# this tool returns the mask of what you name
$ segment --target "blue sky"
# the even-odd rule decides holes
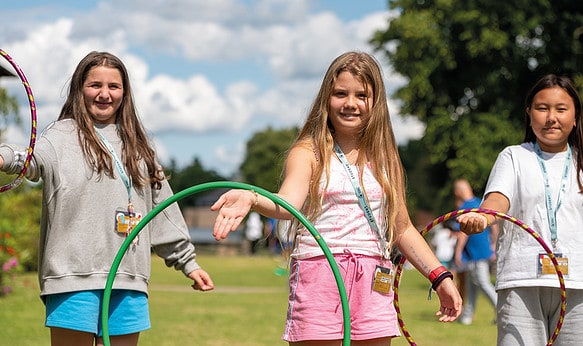
[[[0,15],[0,47],[12,56],[25,73],[34,93],[37,106],[39,130],[57,117],[67,91],[69,77],[79,60],[92,50],[110,51],[122,58],[129,70],[139,113],[155,144],[161,161],[165,165],[173,158],[180,166],[189,165],[196,156],[207,169],[213,169],[228,177],[236,172],[245,154],[245,144],[254,133],[267,127],[278,128],[301,125],[327,66],[339,54],[348,50],[372,51],[367,41],[375,30],[386,27],[393,16],[388,10],[387,0],[346,1],[320,0],[204,0],[127,0],[123,1],[22,0],[3,3]],[[422,134],[423,126],[409,117],[401,117],[397,101],[391,100],[389,106],[398,142],[403,143]],[[30,116],[24,90],[18,80],[3,79],[0,84],[21,100],[21,115],[26,125]],[[394,73],[384,57],[376,55],[383,64],[388,93],[407,81]],[[28,129],[12,127],[3,140],[13,143],[28,143]],[[3,66],[10,67],[5,61],[0,61]]]

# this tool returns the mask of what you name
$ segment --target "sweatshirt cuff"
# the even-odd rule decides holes
[[[5,172],[9,170],[11,166],[14,159],[14,153],[13,149],[5,145],[0,145],[0,156],[1,156],[3,160],[3,164],[0,168],[0,170],[5,171]]]
[[[185,264],[187,265],[185,265],[182,269],[183,274],[188,277],[188,274],[198,269],[201,269],[201,267],[194,259]]]

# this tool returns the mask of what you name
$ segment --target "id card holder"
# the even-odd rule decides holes
[[[140,221],[143,216],[139,213],[131,212],[126,209],[121,208],[116,210],[115,217],[115,231],[120,234],[128,236],[133,229]],[[133,241],[133,244],[136,244],[138,241],[138,237],[136,236]]]
[[[128,210],[126,209],[120,208],[116,210],[115,215],[115,231],[118,233],[124,234],[128,234],[131,230],[131,223],[132,213],[128,212]]]
[[[372,286],[372,290],[383,294],[389,294],[391,290],[391,287],[393,279],[393,274],[391,269],[378,265],[377,265],[375,269],[374,277]]]
[[[539,253],[538,258],[537,277],[552,275],[556,276],[556,270],[554,265],[547,253]],[[559,269],[562,272],[563,276],[568,276],[569,267],[568,264],[568,258],[558,251],[557,253],[553,253],[557,261]]]

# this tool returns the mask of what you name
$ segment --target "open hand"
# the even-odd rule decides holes
[[[211,207],[211,211],[219,211],[213,229],[213,235],[216,240],[225,239],[231,231],[235,231],[255,203],[255,194],[251,191],[234,189],[223,194]]]
[[[452,279],[446,278],[438,286],[436,291],[440,301],[440,309],[436,312],[436,316],[438,316],[440,322],[453,322],[458,318],[462,311],[462,299],[456,286]]]

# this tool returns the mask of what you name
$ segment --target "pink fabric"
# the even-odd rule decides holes
[[[330,180],[327,190],[323,197],[321,214],[313,223],[332,253],[341,254],[347,247],[354,253],[372,256],[378,256],[382,254],[376,232],[372,230],[359,203],[349,176],[342,165],[336,158],[332,156],[330,166]],[[370,206],[380,230],[386,230],[383,220],[383,207],[383,192],[381,187],[375,179],[369,163],[364,168],[363,182]],[[291,257],[302,259],[324,255],[320,246],[308,230],[302,229]],[[322,195],[326,180],[324,173],[320,180],[320,190],[318,194]],[[353,166],[354,171],[358,170],[357,166]]]
[[[343,340],[343,312],[338,287],[333,275],[330,265],[324,256],[304,260],[292,259],[290,274],[290,292],[286,326],[282,339],[291,342],[309,340]],[[351,340],[365,340],[383,337],[400,336],[396,313],[393,304],[393,292],[382,294],[372,290],[373,275],[377,264],[383,263],[380,258],[365,256],[346,251],[343,255],[334,255],[343,279],[349,304],[351,319]],[[390,266],[390,262],[386,261],[383,266]]]

